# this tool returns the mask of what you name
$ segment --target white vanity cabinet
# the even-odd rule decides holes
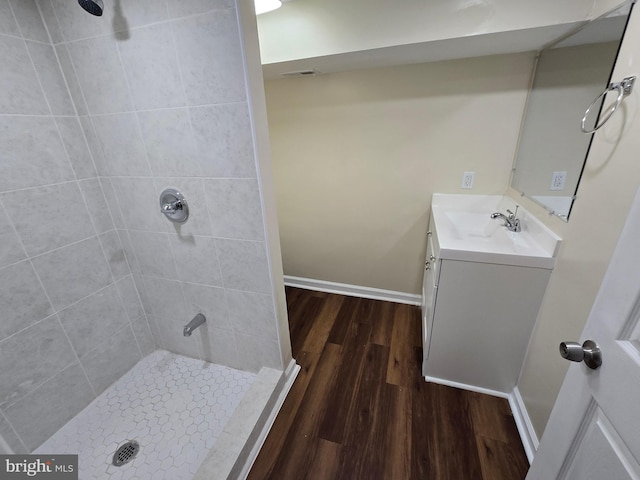
[[[532,255],[508,255],[488,253],[480,245],[468,246],[460,244],[460,229],[465,226],[450,224],[452,219],[467,218],[465,212],[444,216],[445,211],[435,206],[432,210],[429,230],[422,292],[423,374],[427,380],[472,389],[510,394],[516,384],[536,319],[550,276],[553,263],[536,261]],[[504,229],[500,222],[488,219],[491,212],[486,212],[487,226]],[[519,243],[528,237],[513,238]],[[491,229],[491,234],[503,234]],[[477,219],[484,218],[484,211]]]

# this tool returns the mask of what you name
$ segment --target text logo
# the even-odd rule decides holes
[[[0,455],[0,480],[21,480],[25,479],[46,480],[78,480],[78,455]]]

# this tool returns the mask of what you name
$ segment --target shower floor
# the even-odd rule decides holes
[[[37,449],[35,453],[79,455],[79,479],[140,480],[152,479],[191,480],[244,395],[257,377],[253,374],[185,357],[161,350],[157,350],[142,360]],[[132,461],[119,467],[112,465],[113,455],[119,446],[130,439],[139,442],[140,450]]]

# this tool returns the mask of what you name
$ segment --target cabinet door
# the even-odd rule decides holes
[[[435,257],[434,252],[432,237],[428,234],[427,246],[427,250],[425,262],[425,268],[423,276],[422,295],[422,333],[423,355],[423,372],[429,352],[429,348],[437,290],[437,285],[438,259]]]
[[[434,268],[428,267],[425,271],[422,294],[423,298],[422,317],[423,368],[423,374],[425,374],[426,362],[428,358],[433,322],[437,292],[437,287],[434,282],[435,281]]]

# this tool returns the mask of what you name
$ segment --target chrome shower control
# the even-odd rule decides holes
[[[171,221],[175,223],[185,223],[189,216],[189,209],[185,198],[179,191],[173,188],[167,188],[160,194],[160,202],[161,212]]]

